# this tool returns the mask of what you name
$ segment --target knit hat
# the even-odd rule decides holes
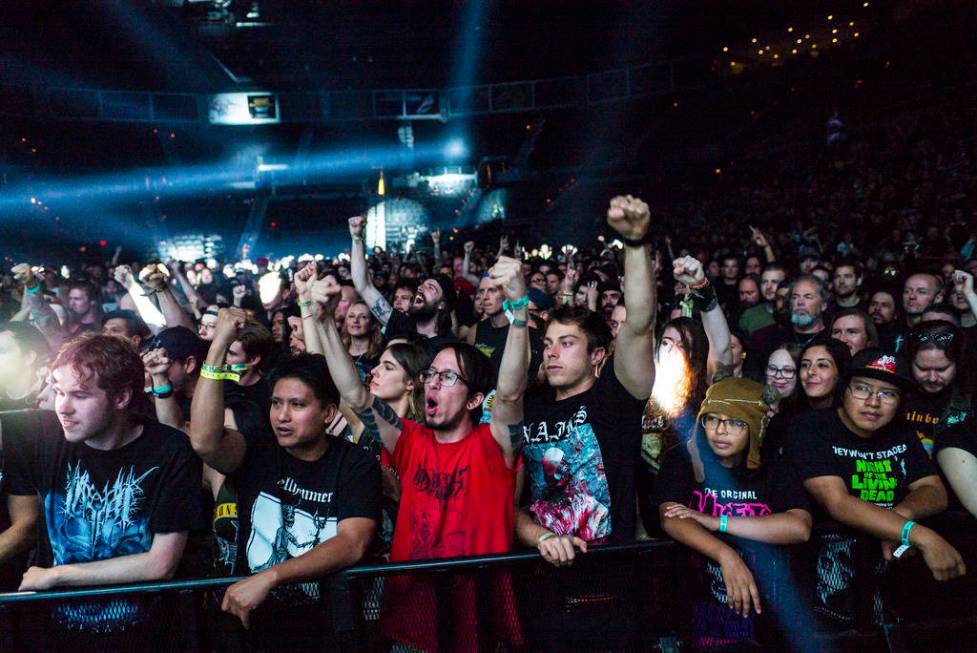
[[[729,377],[712,384],[708,389],[697,416],[699,420],[707,413],[722,414],[745,421],[749,426],[749,446],[747,458],[747,469],[756,469],[760,464],[760,447],[765,426],[765,419],[770,407],[764,400],[763,387],[760,383],[744,378]]]

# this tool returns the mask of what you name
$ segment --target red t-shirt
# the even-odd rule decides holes
[[[391,562],[510,552],[513,546],[515,470],[507,467],[501,448],[492,436],[489,425],[480,425],[458,443],[438,443],[431,429],[408,420],[403,420],[404,427],[392,456],[392,466],[401,480],[402,493],[391,550]],[[438,650],[435,588],[429,577],[416,576],[390,577],[385,584],[382,623],[385,634],[392,639],[426,650]],[[455,650],[477,650],[476,584],[470,575],[455,574],[450,583],[452,614],[437,616],[451,621],[453,627],[451,648]],[[494,574],[492,580],[494,633],[498,639],[517,645],[522,642],[508,574]]]
[[[408,420],[403,420],[403,429],[393,454],[393,468],[401,479],[402,495],[392,544],[391,561],[401,561],[510,552],[513,546],[515,470],[507,467],[501,448],[492,436],[489,425],[480,425],[463,439],[454,443],[438,443],[431,429]]]

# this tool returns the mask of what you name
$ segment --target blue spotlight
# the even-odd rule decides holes
[[[451,160],[457,160],[465,157],[468,151],[466,145],[462,139],[454,139],[445,144],[444,153],[447,158]]]

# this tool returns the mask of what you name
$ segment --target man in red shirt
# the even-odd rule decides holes
[[[392,544],[391,561],[400,561],[510,552],[513,543],[516,464],[522,440],[523,402],[529,364],[528,295],[519,260],[502,257],[488,273],[492,282],[501,288],[506,300],[503,308],[510,323],[492,405],[490,424],[478,426],[482,404],[493,383],[490,361],[470,344],[450,343],[437,353],[430,368],[421,373],[425,399],[425,425],[400,418],[390,406],[364,388],[334,326],[327,319],[321,327],[329,369],[343,398],[363,421],[366,437],[377,437],[390,455],[403,489]],[[385,586],[384,629],[390,638],[421,648],[437,647],[432,587],[427,583],[393,579]],[[451,620],[455,625],[455,647],[475,648],[476,632],[474,614],[461,618],[456,613]],[[474,613],[474,585],[456,581],[452,601],[455,613],[469,605]],[[514,626],[506,637],[513,643],[519,643],[514,619],[505,619]]]

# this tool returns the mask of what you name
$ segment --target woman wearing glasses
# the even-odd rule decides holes
[[[812,520],[802,487],[788,465],[761,465],[760,448],[763,426],[769,407],[763,400],[763,386],[748,379],[725,378],[710,387],[700,409],[694,438],[669,450],[664,457],[655,493],[663,527],[668,534],[697,553],[692,562],[699,583],[693,593],[692,631],[694,648],[742,645],[762,638],[751,615],[763,613],[770,602],[762,599],[761,587],[770,585],[770,573],[756,573],[758,560],[768,561],[778,557],[771,545],[797,544],[809,539]],[[785,571],[785,566],[769,567],[764,563],[764,570]]]

